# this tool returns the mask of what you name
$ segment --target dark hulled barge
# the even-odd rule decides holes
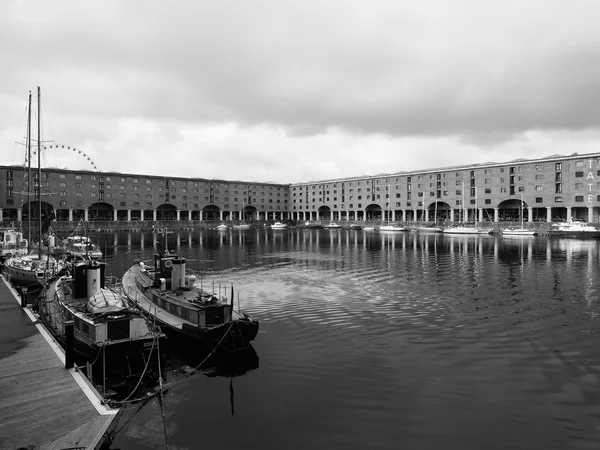
[[[155,255],[153,267],[149,267],[142,262],[136,261],[123,277],[123,285],[126,293],[130,300],[156,321],[170,338],[182,341],[185,345],[190,344],[204,348],[218,348],[227,351],[234,351],[247,347],[256,336],[259,328],[259,322],[248,315],[234,310],[233,301],[233,286],[230,301],[225,298],[220,298],[215,294],[207,292],[194,284],[196,277],[192,275],[186,275],[185,259],[167,251],[163,253]]]
[[[42,321],[63,347],[66,347],[66,326],[72,321],[74,333],[73,346],[76,362],[82,366],[90,364],[93,376],[96,380],[103,379],[109,386],[130,385],[142,379],[147,384],[155,384],[161,375],[164,380],[164,367],[166,351],[166,335],[137,310],[129,306],[126,298],[118,287],[105,288],[105,264],[94,261],[88,261],[72,266],[72,275],[68,273],[56,277],[48,282],[39,297],[38,310]]]

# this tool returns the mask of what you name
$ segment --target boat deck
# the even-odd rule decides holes
[[[35,315],[28,309],[21,308],[17,292],[4,280],[0,278],[0,448],[32,448],[48,450],[71,448],[97,449],[105,443],[107,433],[116,426],[120,410],[110,409],[101,404],[99,395],[82,374],[73,369],[65,369],[64,353],[41,324],[37,323]]]
[[[136,280],[144,286],[151,286],[151,282],[145,276],[141,274],[138,265],[135,265],[124,274],[122,281],[124,287],[127,286],[126,291],[127,295],[137,303],[142,309],[156,317],[160,321],[166,323],[175,328],[182,329],[183,323],[191,323],[158,306],[150,301],[139,288]],[[197,292],[191,291],[182,291],[180,296],[170,297],[174,302],[192,308],[196,305],[189,301],[197,297]],[[238,312],[234,310],[232,313],[232,320],[240,319],[243,316]]]

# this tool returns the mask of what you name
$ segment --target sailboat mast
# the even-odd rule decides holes
[[[41,196],[42,183],[41,172],[41,111],[40,107],[41,103],[41,91],[39,85],[37,88],[38,116],[37,141],[38,171],[38,190],[37,194],[38,204],[38,221],[39,241],[38,245],[40,258],[42,253],[42,218],[41,211],[42,213]]]
[[[28,216],[28,254],[31,249],[31,186],[31,108],[32,94],[29,90],[28,111],[27,140],[27,159],[28,165],[27,188],[27,194]]]

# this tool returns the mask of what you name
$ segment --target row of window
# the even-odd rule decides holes
[[[412,202],[406,202],[406,207],[422,207],[424,202],[419,201],[414,205],[412,205]],[[578,195],[574,197],[576,203],[583,203],[585,200],[585,196]],[[561,203],[564,201],[562,196],[557,196],[553,199],[555,203]],[[540,204],[544,203],[543,197],[535,197],[535,203]],[[455,201],[455,206],[462,206],[462,201],[459,199]],[[484,203],[487,205],[493,204],[492,203],[491,199],[485,199]],[[354,204],[350,203],[347,208],[350,210],[354,208]],[[396,202],[395,205],[397,207],[402,207],[402,202]],[[358,208],[363,208],[363,204],[359,203],[355,206]],[[470,200],[471,206],[476,204],[475,200]],[[600,202],[600,195],[597,195],[595,200]],[[338,208],[338,205],[334,203],[333,208],[334,210]],[[292,209],[297,210],[301,208],[299,205],[298,209],[295,205]],[[344,208],[344,203],[339,207]]]
[[[381,180],[362,180],[343,182],[328,184],[311,185],[312,190],[323,189],[329,187],[338,187],[338,183],[342,187],[357,185],[361,186],[363,182],[367,185],[381,184],[379,183],[384,180],[385,184],[397,183],[402,181],[400,177],[394,177]],[[600,165],[600,159],[593,159],[591,160],[580,160],[575,162],[575,167],[592,167]],[[435,178],[437,181],[444,179],[448,173],[441,173],[425,175],[418,175],[414,176],[418,181],[422,180],[427,178],[431,180]],[[525,166],[512,166],[508,168],[508,174],[513,174],[524,171]],[[309,186],[303,186],[293,187],[293,191],[309,190]],[[555,172],[562,171],[562,163],[555,163]],[[463,178],[464,172],[458,171],[454,173],[456,178]],[[537,171],[544,170],[541,164],[535,164],[533,168]],[[476,175],[475,169],[468,172],[472,180]],[[499,173],[507,173],[507,167],[499,167]],[[484,175],[492,174],[492,169],[484,169]],[[411,184],[413,176],[407,176],[406,177],[406,182]],[[539,174],[534,178],[539,179],[543,179],[543,174]],[[584,176],[583,173],[578,171],[576,177]],[[462,181],[456,181],[457,185],[462,183]],[[596,174],[600,176],[600,169]]]

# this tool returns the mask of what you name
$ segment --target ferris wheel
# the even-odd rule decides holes
[[[82,160],[88,164],[92,167],[94,171],[99,171],[99,170],[92,158],[88,155],[82,150],[72,146],[56,144],[52,144],[41,147],[42,150],[51,150],[49,149],[66,150],[73,153],[71,154],[82,158]],[[37,153],[37,149],[32,149],[31,153],[32,163],[33,163],[34,158]],[[25,166],[28,162],[27,159],[27,155],[25,155]]]

